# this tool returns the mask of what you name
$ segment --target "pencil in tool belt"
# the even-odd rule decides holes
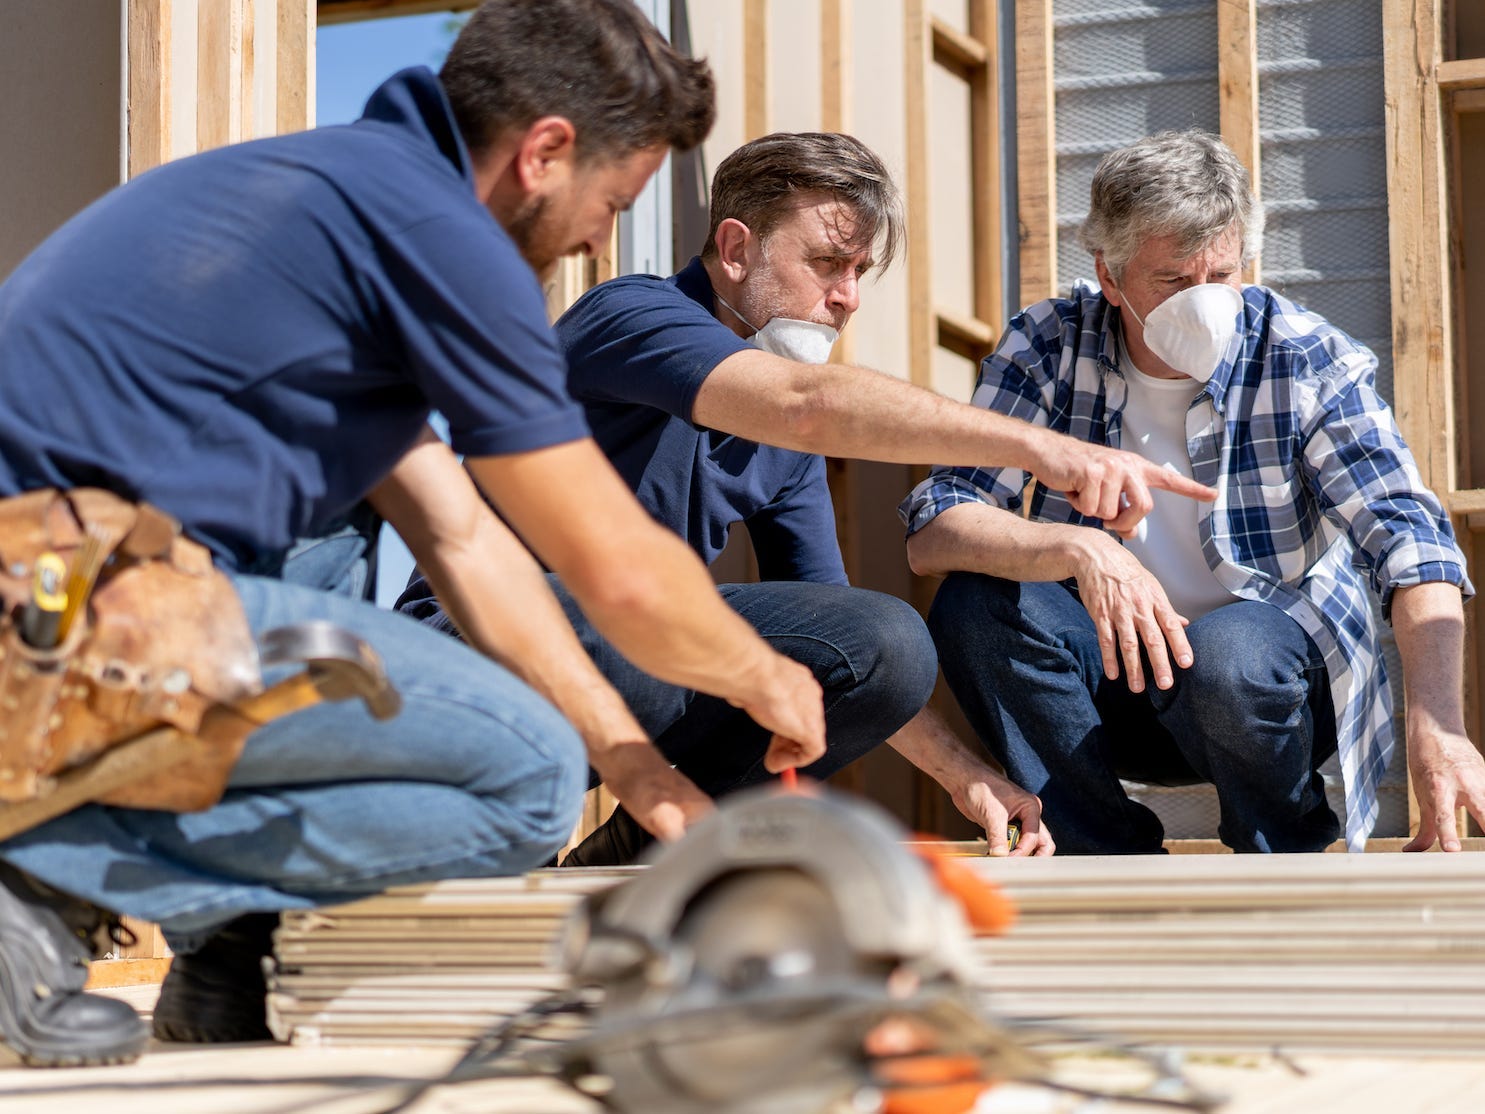
[[[105,530],[97,526],[90,526],[75,559],[65,589],[66,601],[57,636],[59,642],[66,639],[79,611],[84,608],[98,577],[108,550],[108,538]]]
[[[40,649],[51,649],[61,641],[61,627],[68,599],[64,583],[67,568],[58,554],[47,551],[39,555],[34,566],[31,593],[22,614],[21,636],[28,645]]]

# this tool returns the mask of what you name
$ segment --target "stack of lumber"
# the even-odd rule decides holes
[[[999,1016],[1053,1019],[1119,1040],[1219,1049],[1444,1052],[1485,1048],[1485,856],[1385,854],[961,860],[1005,889],[1021,910],[1019,922],[1006,936],[976,941],[977,982]],[[583,894],[620,882],[627,871],[543,871],[523,879],[466,881],[405,888],[349,906],[286,916],[275,946],[280,967],[271,984],[270,1019],[281,1037],[305,1044],[461,1043],[562,984],[553,953],[561,922]]]
[[[1020,907],[1020,921],[1007,936],[977,941],[978,980],[994,1013],[1060,1019],[1115,1038],[1197,1048],[1433,1052],[1485,1048],[1485,855],[1203,856],[981,861],[977,868],[1000,882]]]

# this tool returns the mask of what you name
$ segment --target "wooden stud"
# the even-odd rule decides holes
[[[1256,0],[1218,0],[1217,13],[1218,45],[1219,111],[1221,135],[1248,170],[1255,196],[1259,196],[1261,151],[1258,98]],[[1247,282],[1260,282],[1259,264],[1255,258],[1244,275]]]
[[[168,160],[171,148],[169,89],[172,0],[129,0],[127,16],[128,99],[127,108],[127,174],[131,178]]]
[[[930,137],[928,79],[931,56],[931,38],[925,0],[906,0],[904,7],[904,46],[906,166],[906,271],[909,305],[908,336],[908,366],[910,382],[922,387],[931,387],[935,320],[932,297],[931,248]]]
[[[244,23],[243,0],[200,0],[197,18],[197,149],[203,151],[237,141],[242,136],[242,76],[243,72],[242,35]]]
[[[968,356],[975,364],[991,350],[1005,308],[1001,261],[1002,256],[1000,116],[999,43],[996,0],[972,0],[970,11],[970,33],[983,48],[984,62],[971,75],[971,166],[974,308],[980,324],[989,328],[990,338],[977,355]]]
[[[1057,293],[1057,195],[1055,173],[1055,97],[1052,62],[1053,33],[1052,0],[1016,0],[1017,140],[1020,282],[1019,301],[1024,307]]]
[[[744,0],[743,18],[744,120],[744,139],[751,140],[769,133],[770,107],[768,16],[768,0]]]
[[[312,0],[278,0],[277,16],[276,133],[287,134],[304,130],[314,126],[316,10]]]
[[[1440,9],[1434,0],[1383,0],[1386,134],[1390,212],[1407,216],[1390,221],[1393,320],[1394,406],[1401,429],[1414,453],[1424,482],[1434,491],[1451,492],[1456,488],[1455,431],[1452,337],[1448,325],[1451,300],[1441,105],[1435,75],[1443,52]],[[1420,816],[1409,776],[1409,827],[1416,832]]]

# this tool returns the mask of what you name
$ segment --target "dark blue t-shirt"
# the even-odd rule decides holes
[[[746,523],[764,579],[846,584],[823,457],[756,443],[691,424],[694,401],[705,379],[724,359],[750,346],[713,315],[714,295],[708,274],[698,258],[669,280],[651,276],[623,276],[592,289],[561,317],[554,329],[569,366],[569,391],[584,404],[594,437],[648,510],[661,522],[687,539],[708,564],[723,550],[733,523]]]
[[[521,452],[586,437],[583,413],[566,392],[564,362],[552,339],[540,285],[511,240],[474,195],[471,164],[435,75],[416,68],[394,76],[374,94],[359,122],[215,150],[157,168],[108,194],[57,231],[0,287],[0,495],[43,486],[99,486],[167,509],[232,568],[269,568],[296,537],[314,535],[376,485],[414,441],[433,407],[447,415],[454,449],[469,456]]]

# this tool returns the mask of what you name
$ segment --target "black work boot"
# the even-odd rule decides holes
[[[198,951],[174,956],[153,1014],[152,1031],[157,1040],[192,1043],[230,1043],[274,1040],[267,1025],[265,960],[272,954],[272,933],[280,921],[277,913],[252,913],[236,918],[210,937]]]
[[[568,853],[561,863],[562,867],[605,867],[631,865],[654,840],[627,812],[621,805],[616,807],[611,816]]]
[[[137,1059],[147,1044],[149,1034],[141,1019],[126,1002],[83,992],[93,948],[91,942],[100,927],[112,923],[109,915],[85,902],[55,890],[6,863],[0,862],[0,1038],[28,1065],[43,1067],[125,1063]]]

